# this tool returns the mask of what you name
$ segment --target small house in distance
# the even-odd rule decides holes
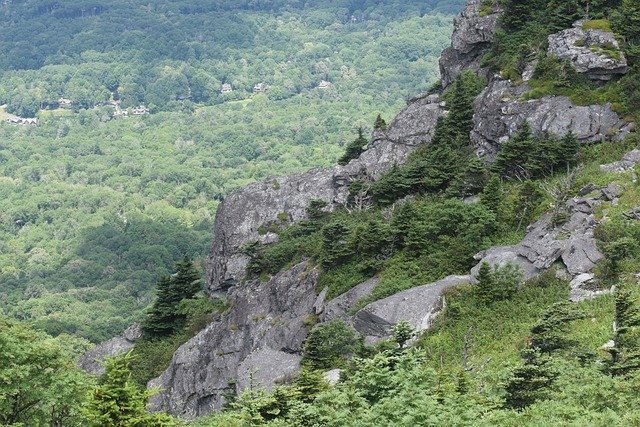
[[[324,90],[328,89],[333,86],[332,83],[324,80],[322,80],[318,86],[318,89]]]
[[[26,118],[16,117],[12,117],[7,119],[7,122],[14,125],[31,126],[35,126],[39,123],[37,118]]]
[[[232,85],[228,83],[226,83],[222,85],[221,89],[221,93],[224,94],[231,93],[233,90]]]
[[[264,93],[268,91],[269,87],[268,85],[262,82],[257,84],[253,87],[253,93],[255,94]]]
[[[147,114],[149,113],[149,109],[143,105],[141,105],[132,109],[132,115],[142,115]]]
[[[58,100],[58,103],[59,107],[64,108],[70,108],[73,102],[72,100],[62,97],[61,96]]]

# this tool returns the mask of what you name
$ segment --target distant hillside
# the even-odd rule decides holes
[[[207,252],[211,239],[212,219],[219,203],[231,189],[271,176],[333,164],[361,125],[368,134],[378,113],[389,118],[403,107],[406,97],[428,89],[437,79],[437,55],[450,42],[451,15],[429,10],[448,11],[462,2],[323,2],[307,8],[295,2],[244,5],[240,2],[207,3],[207,10],[192,6],[203,2],[52,2],[14,2],[4,5],[0,19],[6,36],[0,42],[1,59],[0,104],[7,103],[8,114],[39,117],[39,126],[0,125],[0,312],[31,322],[51,333],[70,332],[99,342],[116,334],[141,315],[151,300],[153,283],[186,253],[200,260]],[[113,96],[121,97],[121,111],[145,103],[153,113],[132,117],[114,116]],[[271,87],[266,93],[253,96],[252,87],[262,81]],[[232,84],[232,93],[220,94],[223,82]],[[60,96],[72,102],[58,109]],[[324,89],[318,87],[323,79],[331,84]]]

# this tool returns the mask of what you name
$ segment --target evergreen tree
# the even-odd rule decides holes
[[[525,120],[519,132],[503,144],[499,153],[493,166],[493,170],[497,173],[506,178],[512,177],[527,178],[531,175],[527,168],[527,163],[532,164],[529,159],[530,155],[534,152],[534,143],[529,123]]]
[[[483,262],[479,270],[477,278],[478,282],[476,286],[476,293],[481,301],[486,303],[492,301],[493,297],[493,291],[494,285],[493,276],[490,265],[486,262]]]
[[[357,158],[361,155],[368,143],[368,141],[365,137],[363,128],[358,128],[358,137],[353,141],[347,145],[345,152],[342,157],[338,161],[339,165],[346,165],[352,160]]]
[[[89,404],[87,410],[87,416],[92,421],[91,425],[97,427],[165,427],[175,425],[171,417],[165,414],[151,414],[147,412],[146,407],[147,400],[150,394],[148,391],[139,389],[132,380],[129,365],[133,356],[129,353],[125,355],[113,358],[108,358],[105,362],[105,373],[101,379],[99,385],[91,391]]]
[[[328,224],[322,228],[322,239],[323,263],[327,266],[340,264],[346,261],[351,254],[351,250],[348,243],[350,230],[341,221],[335,221]]]
[[[637,300],[629,284],[625,282],[622,282],[617,285],[615,295],[615,320],[616,330],[614,340],[614,347],[608,350],[612,356],[610,370],[615,375],[622,375],[640,369],[640,309],[638,306]]]
[[[393,327],[393,334],[394,340],[400,349],[404,348],[407,341],[408,341],[416,335],[416,330],[406,321],[404,320],[399,323]]]
[[[531,330],[531,346],[538,349],[543,353],[547,353],[567,347],[570,343],[565,337],[566,330],[571,321],[584,318],[585,314],[572,303],[567,301],[554,304],[545,312]]]
[[[486,208],[492,212],[497,216],[499,214],[503,196],[502,195],[502,184],[500,178],[496,175],[492,175],[481,194],[481,202]]]
[[[386,130],[387,126],[387,125],[385,121],[379,113],[374,124],[374,129],[379,130]]]
[[[558,376],[558,372],[554,367],[550,357],[541,353],[538,349],[527,347],[521,353],[524,363],[520,366],[514,369],[505,387],[507,394],[505,402],[506,406],[511,408],[518,409],[524,408],[545,397],[547,389],[549,388]]]
[[[162,336],[171,334],[182,329],[186,320],[186,316],[178,311],[178,307],[181,301],[185,299],[192,299],[201,289],[202,285],[199,274],[190,259],[186,258],[176,264],[176,273],[172,276],[166,276],[160,279],[156,287],[156,300],[150,309],[146,318],[143,322],[143,330],[150,335]]]
[[[563,165],[567,167],[574,165],[576,162],[576,158],[580,145],[579,141],[576,137],[572,132],[568,132],[558,143],[557,154],[557,163],[562,166]]]

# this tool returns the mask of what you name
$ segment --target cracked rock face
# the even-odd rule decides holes
[[[286,223],[298,221],[305,218],[310,200],[323,200],[327,202],[329,211],[347,202],[349,184],[357,179],[375,179],[395,164],[401,163],[416,146],[431,140],[436,121],[442,112],[437,94],[415,98],[389,125],[386,131],[375,131],[370,148],[347,165],[324,169],[315,169],[304,173],[281,177],[255,183],[234,192],[225,199],[218,209],[214,227],[214,240],[206,268],[209,293],[224,292],[243,278],[248,260],[241,252],[242,246],[251,241],[273,241],[276,237],[269,234],[261,235],[260,228],[286,217]]]
[[[454,20],[454,29],[451,46],[443,51],[440,60],[440,66],[442,85],[445,89],[462,72],[469,69],[477,71],[481,74],[486,74],[486,70],[481,70],[480,63],[483,55],[489,51],[502,10],[497,4],[491,9],[491,13],[484,15],[480,11],[483,0],[470,0],[465,8]]]
[[[605,258],[597,246],[594,231],[598,223],[595,217],[595,209],[605,200],[610,200],[609,187],[601,190],[594,197],[575,198],[568,203],[570,218],[566,223],[558,226],[553,226],[551,222],[551,214],[546,214],[537,222],[529,226],[527,234],[523,240],[517,245],[490,248],[476,255],[476,259],[480,261],[477,266],[472,269],[472,275],[477,276],[482,263],[486,262],[493,266],[503,266],[508,263],[512,263],[521,267],[525,280],[538,276],[559,260],[563,262],[571,276],[577,276],[591,272],[598,262]]]
[[[520,130],[526,118],[534,133],[548,133],[560,136],[572,132],[581,143],[591,143],[624,139],[632,129],[632,125],[626,122],[613,111],[610,104],[582,106],[574,106],[568,97],[550,96],[526,101],[522,99],[522,95],[529,90],[528,85],[513,86],[509,80],[495,80],[489,84],[475,100],[474,107],[473,128],[471,132],[471,140],[479,155],[486,155],[491,159],[495,158],[500,146]]]
[[[142,332],[140,324],[136,323],[127,328],[122,335],[111,339],[98,345],[84,354],[78,362],[78,367],[90,374],[98,376],[102,375],[106,371],[103,365],[105,358],[110,357],[118,356],[128,352],[135,346],[135,342],[142,337]]]
[[[625,74],[628,70],[627,60],[613,33],[601,30],[593,29],[583,30],[583,21],[577,21],[573,28],[550,35],[548,39],[549,43],[548,53],[554,55],[562,60],[568,60],[579,73],[585,74],[590,78],[594,80],[606,81],[611,80],[614,76]]]
[[[176,351],[169,366],[162,375],[149,383],[149,387],[159,387],[163,391],[151,399],[151,409],[155,411],[167,411],[186,420],[207,414],[222,407],[225,393],[240,391],[251,385],[269,390],[278,381],[285,380],[298,371],[300,359],[299,354],[308,332],[307,317],[312,313],[316,297],[315,288],[318,272],[308,267],[308,262],[302,262],[290,270],[279,273],[266,283],[250,282],[231,289],[229,297],[230,309]]]

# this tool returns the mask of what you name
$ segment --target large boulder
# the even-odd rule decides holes
[[[418,331],[423,331],[430,327],[435,317],[441,310],[443,306],[443,296],[448,289],[464,284],[474,283],[474,279],[470,276],[449,276],[437,282],[406,290],[370,304],[356,313],[352,321],[354,328],[365,337],[366,342],[371,343],[382,338],[389,337],[392,333],[392,327],[405,320]]]
[[[593,80],[605,81],[610,80],[615,76],[625,74],[628,70],[628,64],[624,53],[620,48],[619,44],[612,32],[596,29],[582,29],[586,22],[581,20],[575,23],[573,28],[564,30],[549,36],[548,40],[549,44],[548,53],[554,55],[560,59],[569,61],[578,72],[586,75]]]
[[[470,0],[464,9],[454,20],[454,29],[451,46],[443,51],[440,60],[441,81],[444,88],[451,84],[460,73],[466,70],[471,70],[488,76],[488,70],[481,68],[480,63],[482,58],[490,49],[502,10],[497,1],[493,2],[493,6],[486,6],[485,0]]]
[[[475,100],[474,107],[473,128],[471,134],[471,140],[478,154],[493,159],[504,143],[521,129],[524,121],[528,121],[534,133],[548,133],[560,136],[572,132],[581,143],[590,143],[622,140],[633,129],[632,125],[626,122],[613,111],[610,104],[581,106],[574,105],[569,98],[560,96],[547,96],[539,99],[523,100],[522,95],[530,89],[527,84],[513,85],[510,81],[497,79],[490,83]]]
[[[118,356],[126,353],[132,349],[135,345],[136,341],[142,337],[142,332],[140,324],[134,323],[126,329],[122,335],[113,338],[107,341],[97,345],[82,356],[78,362],[78,367],[90,374],[98,376],[105,372],[104,363],[105,358]]]
[[[308,333],[308,326],[317,296],[315,290],[318,272],[303,261],[290,270],[281,272],[265,283],[254,281],[233,288],[229,295],[229,310],[177,350],[169,366],[160,377],[150,381],[149,387],[158,387],[162,391],[151,399],[151,410],[166,411],[189,420],[223,407],[225,394],[240,391],[252,383],[268,390],[275,383],[286,379],[297,372],[300,358],[299,354]]]
[[[322,200],[328,203],[327,209],[331,210],[347,202],[349,184],[358,179],[375,179],[394,165],[403,162],[407,156],[417,145],[430,141],[437,120],[443,112],[437,95],[425,95],[414,99],[389,125],[385,131],[375,131],[371,145],[362,155],[345,166],[311,170],[307,172],[268,180],[251,184],[230,194],[219,207],[214,226],[214,239],[206,268],[209,293],[224,292],[243,278],[248,260],[241,250],[246,243],[254,241],[270,242],[278,238],[264,230],[274,223],[285,225],[305,218],[310,200]]]

